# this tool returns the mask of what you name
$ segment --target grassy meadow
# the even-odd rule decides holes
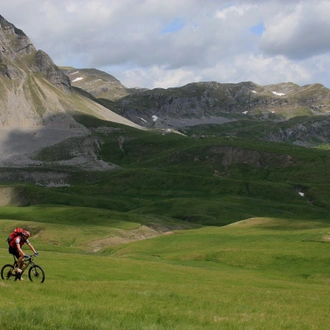
[[[23,173],[52,172],[67,173],[66,185],[33,184],[20,180],[3,182],[1,187],[12,193],[11,202],[0,208],[0,262],[2,266],[12,261],[4,241],[10,231],[17,226],[25,227],[32,232],[31,242],[40,254],[34,261],[45,269],[46,279],[43,284],[31,283],[26,276],[22,282],[0,281],[1,302],[0,315],[0,329],[96,329],[132,330],[267,329],[328,329],[328,311],[330,303],[330,203],[329,174],[330,156],[327,150],[311,149],[288,145],[241,139],[212,136],[202,139],[159,132],[143,132],[113,124],[101,131],[96,129],[100,121],[81,118],[102,141],[98,156],[101,160],[118,165],[117,170],[109,172],[87,172],[52,165],[53,160],[70,158],[70,143],[60,144],[42,151],[37,158],[50,162],[39,168],[25,168]],[[11,178],[19,175],[20,169],[1,169],[1,173],[11,172]]]
[[[103,219],[77,227],[70,224],[45,222],[44,213],[41,209],[38,219],[35,212],[35,221],[0,219],[0,237],[3,242],[7,233],[13,225],[28,227],[33,234],[31,240],[41,255],[34,261],[45,269],[46,279],[43,284],[29,282],[26,276],[23,282],[0,281],[1,298],[0,329],[18,329],[27,326],[31,329],[328,329],[327,313],[330,300],[330,281],[329,252],[330,225],[323,221],[294,221],[285,219],[257,218],[245,220],[222,227],[205,227],[175,231],[166,235],[104,247],[96,252],[91,251],[89,243],[117,235],[116,230],[132,230],[141,224],[108,220],[106,227]],[[2,264],[11,262],[11,256],[6,252],[5,242],[0,250],[0,260]],[[19,211],[11,207],[7,212],[7,217],[12,211],[17,215]],[[51,212],[52,206],[45,211]]]

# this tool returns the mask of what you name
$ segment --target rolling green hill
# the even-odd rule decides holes
[[[39,256],[35,261],[45,269],[46,279],[43,284],[29,282],[26,276],[24,282],[0,281],[1,307],[0,327],[5,330],[24,327],[28,318],[29,328],[35,330],[52,329],[160,329],[196,330],[209,329],[328,329],[327,311],[329,304],[329,251],[328,246],[330,229],[328,221],[308,221],[274,218],[258,218],[248,219],[225,227],[205,227],[188,230],[174,230],[167,235],[131,242],[127,232],[136,233],[136,223],[106,219],[106,212],[84,208],[39,206],[26,208],[6,209],[5,214],[13,220],[0,220],[0,240],[4,240],[12,225],[23,225],[33,233],[31,239],[39,252]],[[28,298],[28,303],[23,301],[12,302],[12,295],[19,290],[21,295]],[[0,248],[0,260],[3,265],[11,261],[4,248]],[[106,240],[115,238],[111,246],[101,246]],[[124,235],[123,229],[127,235],[118,241],[119,234]],[[19,312],[22,317],[15,317]]]
[[[16,194],[10,204],[33,205],[41,204],[79,206],[102,209],[117,213],[124,219],[139,217],[139,222],[149,225],[156,219],[162,218],[182,224],[209,225],[220,226],[252,217],[275,217],[295,219],[329,219],[329,168],[330,158],[327,150],[313,149],[289,145],[206,134],[204,138],[199,138],[170,133],[162,130],[150,131],[143,131],[94,119],[94,122],[81,116],[78,120],[89,128],[101,143],[97,156],[100,160],[115,165],[111,171],[79,171],[75,167],[54,165],[54,161],[69,160],[71,144],[67,141],[45,149],[36,157],[45,164],[42,168],[24,169],[33,173],[35,178],[51,171],[62,175],[61,183],[51,185],[41,181],[36,185],[23,185],[17,181],[14,187]],[[15,181],[15,171],[11,171],[11,182]],[[2,176],[8,175],[8,169],[2,169]],[[17,179],[21,172],[17,170]]]

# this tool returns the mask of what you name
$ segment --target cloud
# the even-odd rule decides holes
[[[160,0],[69,0],[65,1],[51,0],[18,0],[12,1],[0,0],[1,15],[21,29],[28,35],[36,47],[47,52],[57,65],[70,65],[76,67],[94,67],[112,74],[128,87],[140,86],[148,88],[178,86],[194,81],[238,82],[248,80],[261,84],[290,81],[300,84],[319,82],[330,87],[330,80],[325,73],[330,60],[330,23],[328,19],[330,12],[330,2],[325,0],[171,0],[164,1]]]
[[[330,51],[330,1],[300,1],[297,5],[286,8],[269,20],[261,41],[261,48],[266,54],[275,55],[281,54],[293,59],[305,59],[317,55],[326,53]]]

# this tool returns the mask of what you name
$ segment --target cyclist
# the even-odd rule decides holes
[[[9,247],[9,253],[15,256],[18,260],[18,267],[14,269],[18,274],[22,273],[22,267],[24,263],[23,258],[24,260],[25,254],[21,247],[26,243],[36,256],[38,254],[30,242],[28,238],[30,237],[30,232],[26,230],[23,230],[21,234],[22,235],[18,235],[10,242]],[[22,276],[21,278],[20,276],[20,280],[23,280]]]

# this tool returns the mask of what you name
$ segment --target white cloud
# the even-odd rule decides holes
[[[295,6],[291,6],[286,10],[281,11],[269,20],[264,34],[261,41],[261,49],[267,53],[271,54],[281,54],[294,59],[302,59],[311,57],[320,54],[330,52],[330,22],[329,18],[330,12],[330,1],[318,0],[320,1],[299,1]]]
[[[191,82],[197,82],[201,80],[201,77],[197,75],[192,71],[183,69],[169,70],[165,67],[159,66],[153,66],[146,69],[140,69],[142,68],[124,70],[120,73],[119,71],[116,76],[121,76],[121,82],[126,86],[130,85],[132,87],[143,86],[144,82],[151,88],[155,88],[159,87],[166,88],[180,86],[182,86]]]
[[[12,1],[0,0],[1,15],[21,29],[28,35],[36,47],[47,52],[57,65],[69,65],[77,67],[94,67],[111,73],[128,87],[138,86],[151,88],[180,86],[193,81],[202,81],[237,82],[250,80],[260,84],[267,84],[285,81],[291,81],[298,84],[320,82],[330,88],[330,79],[326,73],[330,63],[330,2],[326,0],[186,0],[92,0],[70,0],[66,1],[46,0],[18,0]],[[258,33],[253,32],[255,27],[259,27]]]

